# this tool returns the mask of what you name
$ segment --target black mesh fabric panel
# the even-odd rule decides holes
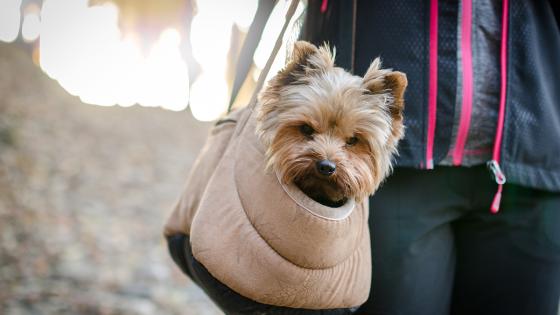
[[[458,10],[459,1],[439,1],[438,8],[438,79],[436,129],[434,143],[434,164],[438,164],[438,162],[445,158],[449,150],[454,119],[457,91],[457,36]]]
[[[409,84],[405,96],[404,122],[406,127],[405,139],[400,142],[399,149],[400,155],[397,160],[397,165],[412,166],[418,166],[425,160],[426,125],[428,82],[429,17],[429,1],[417,1],[396,0],[392,1],[358,1],[357,8],[355,55],[355,66],[356,74],[363,75],[374,58],[380,55],[384,67],[392,68],[407,74]]]
[[[510,0],[508,60],[508,84],[504,135],[502,145],[502,162],[505,173],[510,182],[548,190],[560,191],[560,31],[549,2],[544,0],[530,1]]]

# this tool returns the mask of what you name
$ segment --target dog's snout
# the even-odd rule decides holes
[[[332,175],[335,172],[336,168],[336,164],[331,161],[327,160],[321,160],[316,163],[316,167],[320,174],[328,176]]]

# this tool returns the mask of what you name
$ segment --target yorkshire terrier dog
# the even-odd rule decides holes
[[[360,201],[375,191],[390,171],[393,155],[397,153],[397,144],[404,134],[403,120],[404,94],[407,84],[406,74],[388,69],[382,69],[379,57],[373,61],[363,78],[353,75],[334,65],[334,55],[327,45],[317,47],[307,42],[300,41],[295,43],[290,61],[268,84],[259,96],[257,111],[257,132],[261,141],[266,147],[267,166],[276,172],[283,183],[295,183],[307,196],[328,207],[340,207],[350,198]]]

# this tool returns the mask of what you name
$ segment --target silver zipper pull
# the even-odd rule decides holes
[[[506,183],[506,178],[497,160],[491,160],[487,162],[487,166],[492,173],[497,184],[502,185]]]

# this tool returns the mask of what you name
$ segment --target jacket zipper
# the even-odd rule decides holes
[[[460,119],[457,137],[455,147],[453,153],[453,164],[457,166],[461,165],[465,146],[470,126],[472,109],[473,83],[472,54],[472,0],[463,0],[462,2],[461,25],[461,52],[463,80],[462,89],[462,102]]]
[[[426,146],[426,169],[433,169],[434,165],[433,160],[433,153],[436,121],[437,103],[437,91],[438,75],[437,77],[438,67],[437,63],[438,61],[438,0],[430,0],[430,14],[429,37],[429,78],[428,101],[428,122]]]
[[[498,188],[493,200],[490,210],[493,214],[499,211],[503,186],[506,182],[506,178],[499,164],[501,156],[501,146],[503,134],[505,115],[507,81],[507,52],[508,30],[508,17],[509,1],[505,0],[503,2],[502,29],[501,47],[500,56],[501,77],[500,88],[500,97],[498,117],[497,127],[494,144],[492,161],[491,159],[487,164],[498,186]]]
[[[322,0],[322,3],[320,8],[320,12],[323,14],[327,11],[328,5],[328,0]]]

